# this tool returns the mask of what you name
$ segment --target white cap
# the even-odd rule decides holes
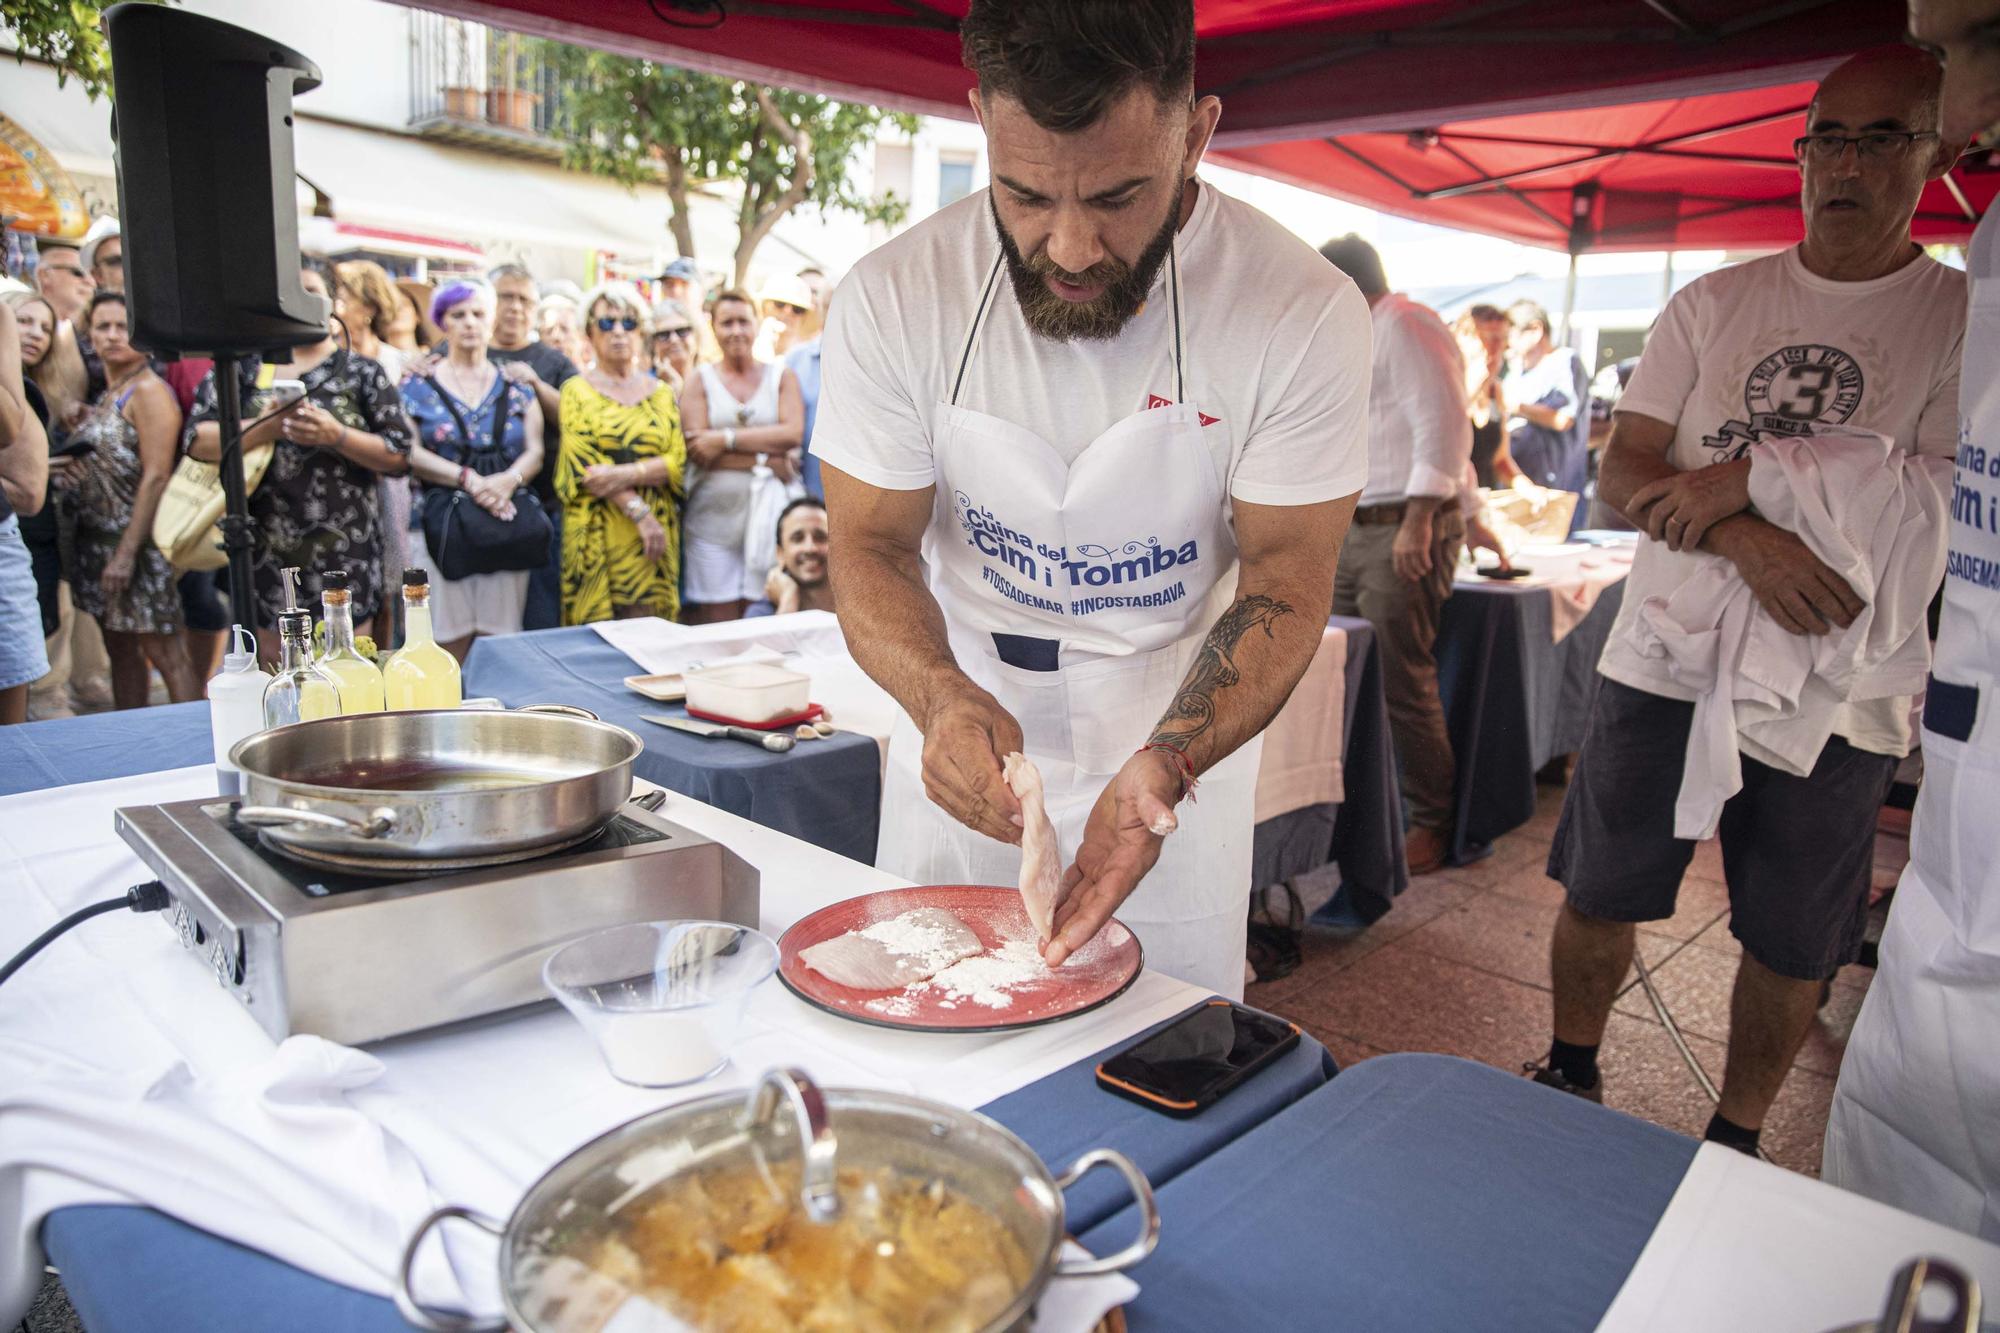
[[[94,268],[97,250],[103,240],[121,235],[121,226],[118,218],[107,215],[94,220],[79,245],[79,257],[86,271]]]
[[[794,275],[780,275],[766,283],[760,297],[761,301],[775,301],[796,307],[802,310],[811,310],[815,304],[811,288],[804,279]]]
[[[226,673],[246,672],[255,669],[257,657],[255,636],[239,624],[231,627],[230,650],[223,657],[222,671]],[[235,647],[239,637],[248,641],[249,647],[245,649]]]

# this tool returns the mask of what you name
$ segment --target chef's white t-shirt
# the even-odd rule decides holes
[[[1185,395],[1202,413],[1203,430],[1230,495],[1251,503],[1304,506],[1356,493],[1365,481],[1371,334],[1367,304],[1351,281],[1298,238],[1257,210],[1201,182],[1192,216],[1178,235],[1178,261],[1186,335]],[[1000,250],[986,192],[982,190],[941,211],[867,255],[839,286],[831,305],[822,354],[823,380],[812,450],[823,462],[880,489],[915,490],[937,482],[933,447],[978,301]],[[1167,267],[1164,263],[1146,305],[1113,340],[1059,343],[1029,332],[1005,274],[959,392],[958,405],[1034,431],[1070,463],[1103,431],[1138,412],[1175,401],[1174,346]]]
[[[1682,472],[1740,458],[1755,440],[1801,433],[1814,424],[1845,424],[1881,433],[1903,450],[1950,458],[1956,451],[1960,364],[1965,325],[1966,275],[1921,255],[1883,278],[1860,282],[1834,282],[1807,271],[1796,248],[1707,275],[1675,294],[1656,324],[1616,411],[1643,415],[1677,426],[1668,460]],[[1707,556],[1677,552],[1642,536],[1620,611],[1598,668],[1606,677],[1657,695],[1690,701],[1696,693],[1671,679],[1662,660],[1642,655],[1636,615],[1646,597],[1669,595],[1699,569]],[[1860,749],[1901,757],[1912,748],[1911,698],[1842,704],[1832,730]]]

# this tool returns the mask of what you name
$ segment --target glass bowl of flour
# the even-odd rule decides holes
[[[751,993],[775,973],[779,956],[776,944],[761,932],[721,921],[671,920],[630,924],[594,932],[559,949],[544,963],[543,978],[548,990],[589,1032],[613,1076],[631,1085],[653,1088],[690,1084],[717,1074],[727,1063]]]

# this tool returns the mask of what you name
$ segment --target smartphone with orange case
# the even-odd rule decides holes
[[[1167,1115],[1184,1118],[1196,1115],[1299,1044],[1301,1030],[1292,1022],[1218,997],[1096,1066],[1097,1081],[1108,1091]]]

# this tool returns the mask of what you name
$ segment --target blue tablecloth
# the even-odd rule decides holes
[[[642,713],[685,716],[682,706],[654,703],[626,689],[621,681],[638,670],[630,659],[586,626],[475,639],[464,670],[465,695],[497,697],[510,706],[558,702],[582,707],[641,736],[646,747],[634,770],[647,780],[864,863],[873,864],[881,786],[879,748],[869,737],[847,732],[800,744],[787,754],[772,754],[734,740],[708,740],[639,720]]]
[[[0,728],[0,796],[213,762],[208,703],[200,701],[135,710],[103,713]]]
[[[1404,1053],[1362,1062],[1168,1183],[1159,1193],[1161,1248],[1132,1272],[1142,1292],[1126,1314],[1133,1330],[1208,1333],[1222,1329],[1478,1330],[1482,1333],[1588,1333],[1608,1309],[1693,1159],[1695,1141],[1481,1065],[1441,1056]],[[1128,1209],[1079,1237],[1100,1254],[1129,1241],[1137,1226]]]
[[[144,1207],[91,1205],[60,1209],[47,1217],[42,1242],[85,1326],[94,1333],[212,1333],[218,1330],[311,1330],[315,1333],[368,1333],[408,1329],[388,1300],[353,1291]],[[1158,1186],[1325,1084],[1333,1064],[1322,1046],[1306,1037],[1295,1050],[1199,1117],[1173,1120],[1101,1091],[1094,1083],[1094,1065],[1143,1033],[981,1108],[1020,1135],[1058,1172],[1086,1148],[1113,1147],[1132,1157]],[[1074,1235],[1103,1221],[1126,1201],[1123,1183],[1101,1170],[1081,1181],[1067,1195],[1068,1227]]]
[[[1580,749],[1596,678],[1595,669],[1622,601],[1623,582],[1605,589],[1589,613],[1558,643],[1552,641],[1550,591],[1497,582],[1458,586],[1444,607],[1437,649],[1440,689],[1457,766],[1454,859],[1476,859],[1493,840],[1531,819],[1536,807],[1535,773],[1551,759]]]

